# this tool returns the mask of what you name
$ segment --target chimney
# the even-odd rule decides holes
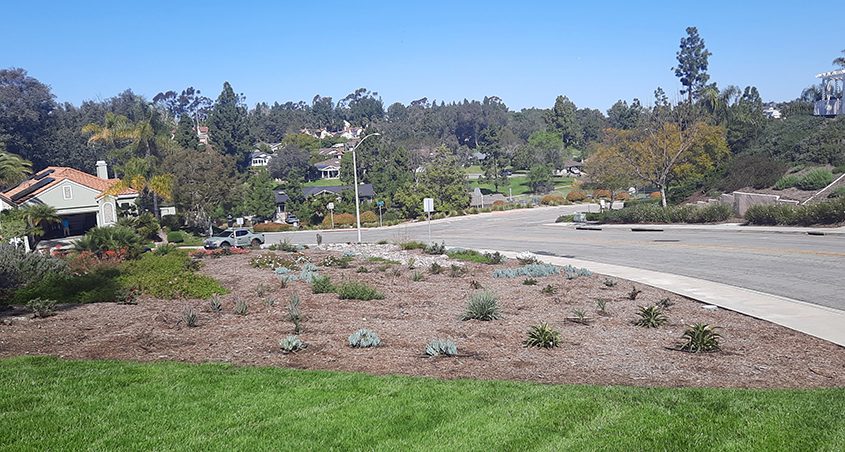
[[[100,160],[96,162],[96,171],[97,177],[101,178],[102,179],[109,179],[107,165],[105,161]]]

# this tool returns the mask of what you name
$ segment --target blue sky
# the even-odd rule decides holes
[[[711,53],[710,76],[719,86],[756,84],[765,100],[790,100],[815,81],[814,74],[831,69],[831,61],[845,47],[840,8],[811,3],[743,1],[723,2],[586,2],[484,1],[289,2],[221,2],[91,1],[82,6],[69,2],[28,0],[4,3],[4,38],[0,46],[0,67],[21,67],[52,88],[58,100],[78,104],[83,100],[108,98],[127,88],[150,97],[161,91],[195,86],[214,99],[227,79],[249,103],[312,99],[315,93],[339,99],[361,86],[379,92],[386,104],[425,97],[448,101],[499,95],[511,109],[552,106],[556,95],[565,94],[579,106],[606,109],[616,100],[638,97],[649,104],[654,88],[661,85],[672,98],[678,98],[678,82],[670,69],[675,63],[675,53],[686,26],[697,26]]]

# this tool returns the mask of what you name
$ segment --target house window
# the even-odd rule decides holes
[[[66,200],[71,200],[72,198],[72,187],[67,185],[62,187],[63,199]]]
[[[105,225],[111,224],[115,222],[115,216],[114,207],[112,203],[103,203],[103,220]]]

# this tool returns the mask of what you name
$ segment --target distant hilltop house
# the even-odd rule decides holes
[[[814,115],[818,116],[833,117],[841,115],[845,115],[845,101],[842,100],[845,96],[845,68],[818,74],[815,77],[821,79],[821,99],[816,101],[814,105]]]
[[[272,154],[258,150],[254,150],[249,156],[250,166],[253,167],[267,167],[272,157]]]
[[[325,127],[320,129],[312,129],[306,128],[300,129],[300,133],[306,134],[319,139],[324,139],[332,137],[338,137],[350,140],[356,139],[360,137],[364,130],[362,127],[353,127],[348,121],[344,121],[344,125],[342,130],[335,132],[328,131]]]
[[[335,158],[333,159],[327,160],[314,164],[314,166],[319,173],[321,179],[339,179],[340,175],[340,158]]]
[[[70,167],[46,167],[18,185],[0,194],[0,211],[11,208],[37,204],[52,205],[62,222],[45,226],[43,238],[52,238],[63,236],[67,232],[71,235],[83,234],[95,226],[109,226],[115,224],[118,218],[118,207],[128,207],[135,204],[139,193],[129,187],[114,194],[108,193],[113,186],[121,180],[116,178],[109,178],[107,164],[99,160],[96,164],[96,176]],[[66,224],[68,231],[63,230]]]
[[[772,106],[766,107],[763,111],[764,116],[769,119],[781,119],[782,115],[782,113],[777,109]]]
[[[208,145],[209,143],[209,134],[208,132],[209,130],[207,126],[198,126],[197,129],[197,136],[200,143],[204,145]]]

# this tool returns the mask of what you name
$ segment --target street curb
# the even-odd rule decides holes
[[[689,226],[680,227],[670,224],[616,224],[612,225],[604,224],[596,224],[591,226],[600,227],[605,230],[618,230],[623,231],[636,228],[637,229],[658,228],[667,232],[684,231],[707,232],[764,233],[771,234],[795,234],[817,236],[845,236],[845,230],[840,230],[843,228],[832,228],[828,230],[825,228],[806,228],[794,230],[782,229],[753,229],[756,228],[764,228],[767,226],[737,226],[734,228],[722,228],[712,227],[712,228]],[[566,222],[568,223],[548,223],[541,225],[545,227],[574,227],[578,230],[579,223]]]

